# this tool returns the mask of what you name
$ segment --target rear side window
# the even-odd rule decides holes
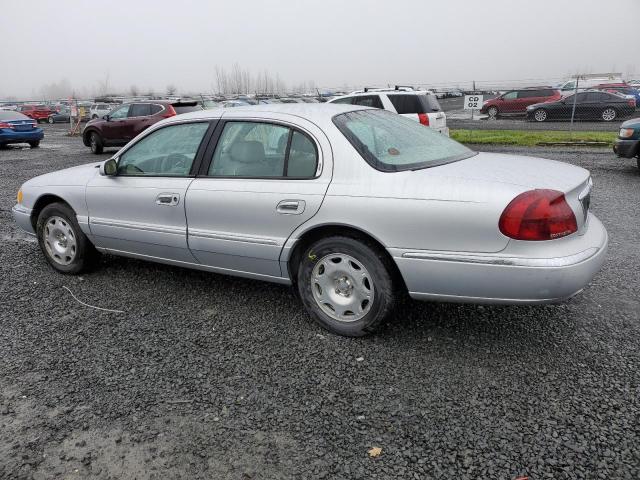
[[[130,109],[128,117],[137,117],[146,116],[150,115],[150,104],[133,104]]]
[[[156,104],[152,104],[150,108],[150,115],[153,115],[158,113],[163,110],[163,107],[160,105]]]
[[[208,174],[212,176],[235,177],[256,177],[260,178],[273,177],[280,178],[285,177],[310,178],[315,176],[317,165],[317,153],[315,145],[306,135],[285,126],[262,122],[242,122],[234,121],[226,123],[215,150]]]
[[[202,110],[202,107],[196,103],[192,104],[173,104],[172,106],[176,112],[176,114],[180,114],[185,113]]]
[[[353,98],[353,104],[356,105],[376,108],[383,109],[383,106],[379,96],[377,95],[370,95],[366,96],[358,96]]]
[[[387,96],[399,115],[400,114],[417,114],[428,113],[441,110],[440,106],[436,98],[430,95],[414,95],[392,94]]]

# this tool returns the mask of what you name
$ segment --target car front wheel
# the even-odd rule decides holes
[[[40,141],[31,141],[33,142],[29,142],[30,147],[33,148],[38,148],[40,144]]]
[[[547,111],[543,109],[537,109],[534,113],[534,119],[538,122],[543,122],[547,120],[548,116]]]
[[[39,245],[49,264],[59,272],[72,274],[79,273],[90,267],[96,257],[97,253],[78,225],[75,214],[67,204],[61,203],[53,203],[43,208],[39,215],[36,228]]]
[[[90,135],[90,145],[91,151],[95,154],[101,154],[103,151],[103,144],[102,140],[100,136],[97,132],[91,132]]]
[[[488,117],[492,119],[497,119],[498,117],[499,112],[497,107],[493,106],[487,110]]]
[[[390,260],[373,245],[365,241],[349,237],[337,236],[322,239],[312,244],[304,253],[298,269],[298,289],[305,308],[314,320],[326,329],[340,335],[356,337],[373,333],[387,317],[394,304],[394,284]]]

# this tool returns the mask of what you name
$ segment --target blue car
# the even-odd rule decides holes
[[[36,120],[30,118],[18,112],[0,110],[0,149],[8,144],[27,143],[33,148],[38,147],[40,142],[44,136],[44,131],[36,126]]]

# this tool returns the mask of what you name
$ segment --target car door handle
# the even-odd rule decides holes
[[[160,205],[169,206],[175,206],[179,204],[180,195],[176,193],[160,193],[156,198],[156,204]]]
[[[294,215],[303,213],[306,205],[305,201],[301,200],[284,200],[279,202],[276,208],[276,211],[281,214],[292,214]]]

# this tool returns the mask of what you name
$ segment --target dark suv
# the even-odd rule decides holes
[[[197,102],[176,102],[159,100],[128,103],[115,108],[107,115],[100,119],[95,119],[88,122],[83,131],[83,145],[90,147],[92,152],[96,154],[102,153],[104,147],[123,146],[147,128],[161,120],[179,114],[203,109]]]
[[[548,87],[531,87],[522,89],[509,91],[495,98],[491,99],[485,101],[480,111],[483,114],[488,114],[490,118],[496,118],[501,115],[526,115],[527,107],[534,104],[558,100],[562,97],[558,90]]]

